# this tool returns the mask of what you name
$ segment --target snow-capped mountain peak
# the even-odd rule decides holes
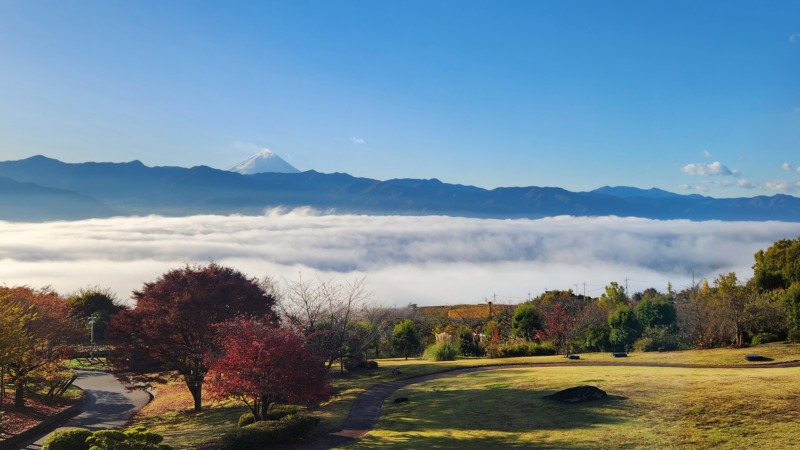
[[[228,169],[230,171],[248,175],[253,174],[269,172],[290,173],[298,173],[299,170],[271,151],[267,147],[255,155]]]

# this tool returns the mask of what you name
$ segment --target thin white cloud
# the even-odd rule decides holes
[[[800,41],[800,33],[792,33],[789,37],[789,42],[791,43],[795,43],[799,41]]]
[[[709,158],[713,157],[713,155],[707,150],[703,150],[703,153],[704,157]]]
[[[799,165],[796,169],[796,172],[800,173],[800,167]]]
[[[687,184],[682,184],[678,186],[682,190],[684,190],[698,193],[704,195],[708,193],[709,189],[706,185],[702,184],[695,185]]]
[[[787,194],[800,192],[800,181],[780,180],[776,180],[774,181],[766,181],[764,184],[765,188],[774,191]]]
[[[793,171],[792,166],[790,163],[786,162],[781,165],[781,169],[784,171]]]
[[[733,175],[737,175],[738,171],[732,171],[718,161],[707,164],[688,164],[682,167],[681,171],[689,175],[704,176],[715,176],[720,175],[724,176]]]
[[[366,274],[377,300],[389,305],[474,303],[496,294],[522,297],[549,289],[568,289],[577,283],[587,283],[588,294],[597,295],[608,282],[628,278],[633,292],[652,286],[663,290],[669,280],[678,288],[687,286],[693,275],[711,277],[734,270],[743,280],[752,276],[752,254],[780,239],[800,236],[799,223],[662,221],[611,217],[589,218],[558,217],[539,220],[496,220],[442,217],[323,215],[311,210],[271,211],[263,216],[220,216],[116,218],[42,224],[0,223],[0,284],[51,285],[62,293],[89,285],[109,286],[123,298],[166,271],[187,263],[202,263],[214,260],[234,267],[255,278],[267,275],[296,279],[298,271],[345,279]]]
[[[756,185],[751,182],[750,181],[745,179],[742,179],[737,181],[736,185],[741,188],[748,189],[755,189]]]
[[[350,141],[356,144],[363,144],[365,143],[365,139],[358,137],[352,137]]]

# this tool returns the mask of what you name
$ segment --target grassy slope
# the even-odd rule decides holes
[[[800,375],[800,368],[783,368],[764,370],[565,366],[561,367],[521,368],[470,374],[413,385],[399,391],[393,397],[408,397],[411,402],[396,404],[387,399],[379,426],[349,449],[393,448],[448,448],[469,449],[492,448],[574,448],[583,449],[606,448],[764,448],[794,448],[800,436],[800,386],[796,381]],[[543,400],[542,396],[580,384],[596,385],[609,393],[610,399],[591,403],[572,405]]]
[[[552,369],[566,371],[574,366],[578,373],[591,368],[578,366],[587,362],[612,362],[622,364],[649,363],[659,363],[731,365],[754,365],[762,363],[750,363],[743,361],[746,353],[758,353],[771,358],[776,362],[800,360],[800,345],[771,344],[744,350],[721,349],[664,353],[632,353],[629,358],[612,358],[606,353],[580,355],[582,360],[566,360],[560,356],[498,359],[473,358],[437,363],[415,359],[388,359],[379,361],[380,369],[352,374],[334,374],[334,396],[314,413],[322,418],[322,423],[315,433],[320,434],[326,433],[338,427],[346,417],[354,399],[367,388],[377,383],[471,366],[541,363],[564,363],[566,367]],[[165,442],[179,449],[191,449],[218,438],[225,430],[234,427],[239,415],[246,409],[230,402],[214,404],[198,415],[191,411],[191,399],[184,385],[177,383],[160,387],[154,401],[143,409],[135,420],[135,425],[146,427],[165,436]],[[644,370],[663,374],[663,368],[651,368]],[[400,369],[401,375],[391,375],[392,368]]]

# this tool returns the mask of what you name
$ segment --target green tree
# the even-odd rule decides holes
[[[394,327],[393,332],[392,344],[394,349],[405,357],[406,361],[410,355],[418,354],[421,344],[421,340],[414,323],[412,320],[407,319],[400,322]]]
[[[512,319],[512,328],[514,335],[529,341],[534,339],[536,332],[542,328],[542,321],[539,313],[536,307],[531,303],[521,303],[514,311]]]
[[[91,337],[93,342],[102,342],[105,338],[105,330],[106,324],[110,317],[124,309],[119,303],[114,293],[107,288],[93,287],[82,288],[67,297],[67,304],[73,312],[73,314],[78,320],[89,321]]]
[[[668,327],[674,325],[677,317],[676,309],[670,298],[662,295],[657,295],[653,297],[647,295],[636,305],[635,310],[636,318],[644,329],[649,329],[657,327]]]
[[[587,327],[584,331],[584,345],[587,350],[603,351],[607,351],[609,347],[610,329],[606,321],[603,323],[593,324]]]
[[[763,290],[786,289],[793,283],[800,282],[800,237],[793,240],[783,239],[776,242],[765,251],[760,249],[754,256],[755,260],[753,282],[758,288]]]
[[[480,356],[480,348],[479,341],[476,337],[472,329],[466,325],[461,325],[456,330],[455,334],[459,348],[460,354],[464,356]]]
[[[793,282],[783,293],[781,300],[784,313],[786,317],[787,323],[790,329],[798,331],[800,330],[800,282]]]
[[[627,305],[621,305],[609,314],[608,323],[610,331],[609,336],[609,340],[611,344],[627,349],[641,334],[641,327],[633,310]]]
[[[599,300],[599,304],[604,307],[610,308],[614,308],[620,305],[627,304],[628,300],[626,290],[616,282],[612,282],[605,287],[605,292],[601,296]]]
[[[737,277],[735,273],[731,272],[726,274],[720,274],[714,281],[714,288],[712,292],[712,298],[720,313],[720,318],[725,326],[732,335],[734,344],[740,346],[744,344],[744,336],[748,319],[748,303],[750,303],[751,297],[744,286],[739,285]]]

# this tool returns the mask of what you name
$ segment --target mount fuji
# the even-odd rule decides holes
[[[263,173],[299,173],[299,170],[271,151],[265,148],[257,154],[227,170],[245,175],[249,175]]]

